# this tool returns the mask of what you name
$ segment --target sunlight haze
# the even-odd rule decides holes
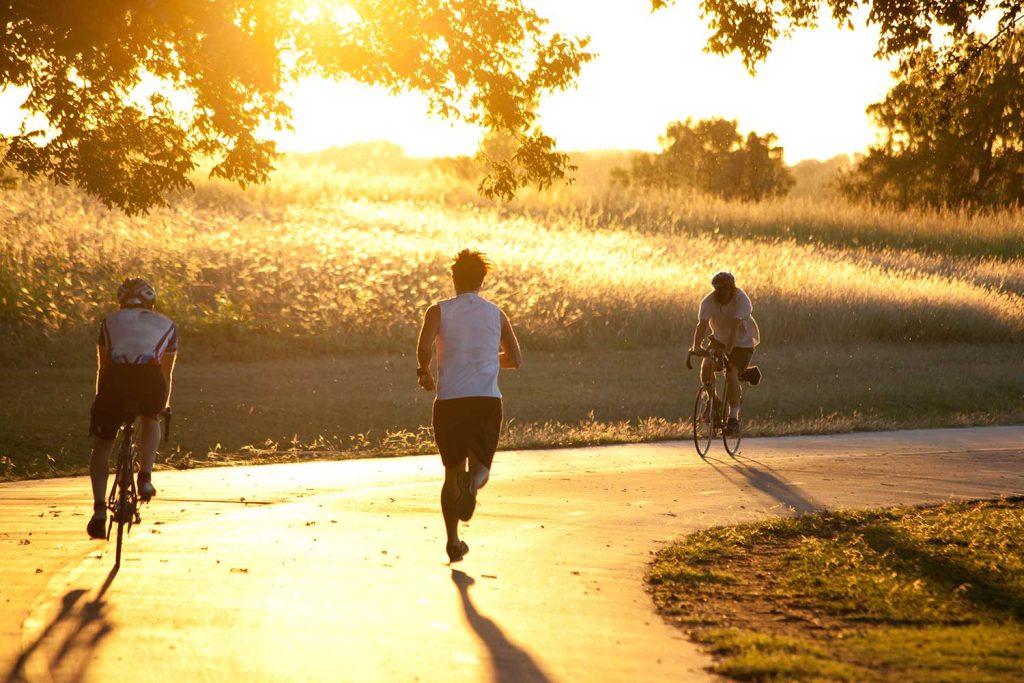
[[[651,14],[647,1],[591,2],[584,0],[544,0],[539,11],[550,19],[553,31],[590,36],[598,59],[584,66],[576,88],[550,96],[540,104],[543,127],[567,152],[612,149],[658,150],[658,139],[670,121],[718,116],[738,120],[741,132],[776,133],[788,163],[864,150],[875,138],[865,107],[882,99],[891,85],[890,65],[874,59],[878,31],[863,26],[863,16],[858,17],[854,31],[836,29],[830,22],[815,30],[798,31],[791,39],[780,39],[755,77],[748,74],[737,56],[720,57],[703,52],[708,33],[695,6],[679,5]],[[428,116],[425,98],[416,94],[388,95],[384,90],[353,82],[337,83],[313,79],[292,85],[293,131],[275,135],[282,150],[308,152],[365,141],[388,140],[402,146],[409,155],[423,157],[474,154],[480,134],[476,128]],[[17,108],[25,93],[14,90],[0,94],[0,131],[13,133],[22,117]]]

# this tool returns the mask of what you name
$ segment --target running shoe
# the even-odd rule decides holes
[[[105,515],[100,515],[94,514],[88,523],[87,527],[87,531],[90,537],[94,539],[106,539],[106,519]]]
[[[472,478],[468,472],[462,472],[457,475],[458,497],[456,501],[456,512],[459,519],[463,521],[469,521],[472,517],[474,513],[476,505],[476,489]]]
[[[729,418],[725,428],[725,436],[734,436],[738,434],[740,428],[738,419],[734,418]]]
[[[468,552],[469,550],[468,546],[465,542],[460,540],[454,543],[448,543],[446,546],[446,551],[452,563],[461,561]]]

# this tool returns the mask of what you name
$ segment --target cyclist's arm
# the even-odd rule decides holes
[[[709,330],[709,321],[705,320],[701,320],[695,328],[691,350],[697,350],[701,348]]]
[[[501,314],[501,326],[500,349],[498,356],[499,360],[499,367],[507,369],[516,369],[520,367],[522,363],[522,359],[521,350],[517,338],[509,320],[503,311]]]
[[[176,361],[176,352],[167,352],[161,359],[161,371],[165,380],[167,388],[167,406],[170,406],[170,401],[172,382],[172,376]]]
[[[425,313],[417,344],[417,354],[418,368],[428,373],[418,377],[420,384],[426,389],[432,389],[434,385],[432,375],[430,375],[430,364],[433,352],[433,346],[440,329],[440,310],[438,305],[434,303]]]
[[[98,395],[100,379],[109,364],[109,351],[108,347],[102,344],[97,344],[97,371],[95,391]]]

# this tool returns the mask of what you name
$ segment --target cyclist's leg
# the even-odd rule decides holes
[[[140,422],[139,439],[138,443],[140,456],[140,473],[151,473],[155,463],[155,459],[161,436],[161,426],[158,418],[154,417],[142,416]]]
[[[739,419],[742,400],[742,390],[740,382],[740,376],[749,366],[753,353],[753,348],[735,347],[729,357],[727,372],[727,394],[731,419]]]
[[[94,437],[90,461],[90,473],[94,503],[94,509],[101,513],[105,510],[110,457],[114,444],[114,439],[105,439],[98,435]]]
[[[726,371],[727,400],[729,407],[729,417],[732,419],[738,419],[742,397],[741,386],[739,380],[739,371],[736,367],[729,366]]]

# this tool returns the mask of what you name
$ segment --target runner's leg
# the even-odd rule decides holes
[[[489,479],[489,468],[477,459],[476,454],[470,451],[469,458],[469,473],[476,490],[482,489],[487,483]]]
[[[458,519],[456,511],[456,501],[458,497],[458,487],[457,478],[459,474],[465,472],[465,460],[461,466],[453,467],[445,466],[445,478],[441,493],[441,508],[446,530],[448,544],[458,543]]]

